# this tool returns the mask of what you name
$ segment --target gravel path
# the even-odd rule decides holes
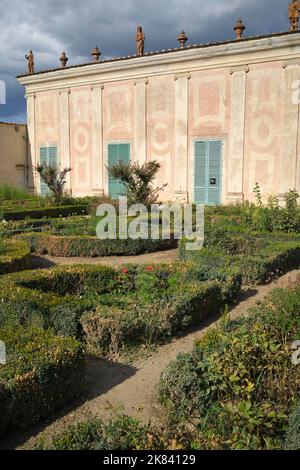
[[[187,353],[192,351],[195,341],[205,334],[208,328],[215,328],[218,324],[218,318],[211,318],[205,321],[197,331],[193,331],[182,337],[175,339],[169,344],[159,347],[150,357],[136,361],[132,366],[125,363],[112,363],[105,360],[95,359],[88,359],[88,373],[87,392],[82,402],[74,405],[72,410],[64,410],[60,416],[53,417],[51,422],[44,423],[24,434],[15,435],[0,444],[0,449],[11,449],[18,448],[29,449],[33,447],[42,431],[46,436],[62,430],[67,426],[97,414],[104,420],[108,419],[113,409],[118,409],[145,422],[155,421],[159,414],[159,409],[156,403],[157,387],[162,373],[170,361],[174,360],[179,353]],[[240,296],[239,303],[231,311],[229,316],[233,319],[240,317],[246,313],[248,309],[260,302],[274,287],[287,287],[300,273],[299,269],[286,275],[266,286],[260,286],[253,290],[245,289]]]
[[[122,256],[118,257],[114,256],[109,257],[91,258],[74,257],[68,258],[63,257],[41,256],[32,256],[33,268],[47,268],[56,265],[69,265],[80,264],[103,265],[101,264],[117,267],[126,264],[137,264],[141,265],[146,264],[150,264],[171,263],[179,259],[179,253],[177,248],[172,250],[157,252],[135,256]]]

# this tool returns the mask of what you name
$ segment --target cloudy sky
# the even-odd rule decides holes
[[[192,44],[230,39],[234,37],[232,29],[236,20],[240,15],[247,27],[246,36],[289,30],[287,8],[290,0],[83,0],[0,0],[0,80],[5,81],[7,90],[7,105],[0,105],[0,121],[26,122],[24,91],[14,77],[27,71],[24,56],[31,47],[35,52],[36,70],[59,66],[58,59],[62,51],[66,51],[69,58],[69,65],[85,62],[90,59],[89,53],[97,44],[105,58],[129,54],[135,52],[135,32],[137,24],[143,25],[146,35],[146,50],[155,50],[173,47],[177,47],[177,38],[180,31],[184,29]]]

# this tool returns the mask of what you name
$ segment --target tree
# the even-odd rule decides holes
[[[167,184],[159,187],[154,187],[153,183],[156,176],[161,167],[160,163],[156,161],[152,161],[142,164],[136,162],[127,164],[121,161],[116,164],[107,167],[108,173],[112,178],[120,180],[125,186],[124,196],[126,196],[129,204],[134,204],[139,203],[148,206],[157,202],[160,191],[163,191]]]
[[[41,179],[48,187],[51,193],[53,200],[55,204],[61,203],[65,194],[64,190],[66,182],[65,178],[68,173],[73,170],[70,168],[65,168],[61,171],[60,166],[55,163],[53,164],[48,164],[44,163],[41,165],[37,165],[35,169],[39,174]]]

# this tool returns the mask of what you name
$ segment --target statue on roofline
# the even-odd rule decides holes
[[[31,74],[29,75],[34,74],[34,57],[33,52],[34,51],[30,50],[28,55],[25,55],[25,57],[28,62],[28,73]]]
[[[290,26],[291,24],[291,31],[298,31],[299,20],[300,12],[300,0],[292,0],[288,7]]]
[[[136,39],[137,47],[137,54],[138,56],[142,56],[144,53],[145,39],[145,35],[143,31],[141,26],[138,26],[137,29]]]

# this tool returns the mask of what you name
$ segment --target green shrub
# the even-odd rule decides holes
[[[275,278],[291,270],[299,267],[300,263],[300,242],[278,243],[274,242],[272,245],[265,248],[258,252],[256,256],[244,257],[237,260],[238,265],[242,273],[244,283],[250,285],[262,284],[270,282]]]
[[[52,256],[63,257],[94,257],[117,256],[131,256],[159,251],[168,250],[177,246],[176,240],[112,240],[101,240],[95,237],[54,236],[49,234],[35,234],[20,235],[20,238],[28,242],[33,252],[39,254],[48,254]]]
[[[291,415],[289,421],[289,423],[285,438],[284,445],[284,449],[287,450],[293,451],[298,450],[300,450],[300,406],[298,405],[297,407]]]
[[[136,420],[130,417],[123,415],[118,415],[112,418],[108,424],[104,424],[100,419],[91,419],[78,424],[69,426],[67,430],[57,435],[52,436],[52,440],[48,446],[42,438],[35,450],[77,451],[88,450],[142,450],[152,448],[160,449],[160,444],[159,437],[152,434],[150,426],[144,426]]]
[[[84,364],[82,346],[75,339],[57,337],[49,330],[45,330],[35,327],[25,328],[21,326],[6,326],[0,328],[0,339],[6,344],[7,358],[7,364],[0,366],[0,435],[10,429],[23,428],[27,427],[50,415],[53,411],[74,400],[81,393],[84,376]]]
[[[198,325],[203,318],[218,313],[233,296],[238,294],[241,284],[239,275],[223,274],[219,278],[208,281],[203,278],[199,279],[179,264],[174,266],[133,266],[117,270],[104,266],[84,266],[62,267],[46,270],[32,271],[5,276],[0,279],[0,325],[34,325],[45,328],[53,328],[57,335],[75,336],[86,341],[91,351],[103,354],[120,353],[126,348],[143,344],[149,345],[159,343],[192,326]]]
[[[194,264],[194,271],[197,271],[199,280],[201,275],[218,279],[221,273],[227,277],[227,274],[241,272],[244,285],[254,285],[267,283],[271,281],[275,278],[291,270],[299,267],[300,263],[300,238],[296,236],[280,235],[274,236],[260,235],[255,242],[246,236],[237,239],[234,234],[231,242],[230,240],[230,234],[225,232],[224,242],[222,242],[221,231],[217,236],[216,240],[210,238],[208,242],[209,248],[205,248],[199,251],[190,251],[186,250],[186,240],[181,240],[179,247],[181,257],[186,261],[192,260]],[[241,243],[241,246],[248,244],[248,249],[241,255],[242,248],[238,248]],[[251,249],[251,240],[253,244]],[[252,249],[255,245],[256,249]]]
[[[2,250],[0,254],[0,275],[7,273],[29,269],[31,266],[31,259],[30,250],[26,242],[19,241],[3,240],[2,246]]]
[[[217,282],[192,283],[181,283],[181,291],[165,291],[161,299],[157,300],[152,299],[151,303],[146,304],[133,297],[125,306],[109,306],[101,305],[93,312],[88,313],[82,317],[82,323],[89,349],[99,354],[119,353],[127,347],[142,344],[150,345],[162,342],[176,334],[183,331],[192,326],[199,325],[204,318],[210,315],[217,314],[224,306],[224,302],[220,288]]]
[[[254,309],[248,317],[236,323],[223,322],[222,328],[210,331],[203,339],[198,342],[193,353],[179,356],[177,360],[171,363],[163,374],[160,385],[160,399],[167,409],[170,420],[176,423],[184,420],[189,428],[192,424],[197,432],[195,446],[202,449],[279,449],[288,423],[288,416],[300,391],[300,369],[291,362],[291,342],[300,335],[300,286],[289,289],[279,289],[273,292],[262,305]]]
[[[0,217],[6,221],[15,221],[29,219],[55,218],[62,217],[68,217],[70,216],[88,214],[88,207],[85,203],[84,205],[74,205],[58,207],[52,207],[34,208],[14,210],[0,210]]]
[[[60,267],[52,269],[17,273],[11,276],[3,276],[0,281],[0,324],[21,325],[37,325],[44,328],[52,327],[59,335],[82,337],[82,329],[80,321],[81,316],[84,312],[94,309],[101,301],[102,295],[116,290],[118,285],[117,273],[112,268],[104,266],[75,266],[64,268]]]
[[[40,271],[34,271],[14,276],[14,281],[17,285],[28,289],[39,290],[46,293],[49,292],[63,296],[91,294],[101,294],[110,292],[116,287],[117,279],[117,274],[115,270],[108,266],[94,266],[75,265],[67,267],[56,267],[51,269]]]
[[[0,187],[0,204],[3,204],[9,201],[30,200],[35,202],[39,200],[39,197],[37,196],[32,195],[25,191],[8,185],[3,185],[1,186]]]

